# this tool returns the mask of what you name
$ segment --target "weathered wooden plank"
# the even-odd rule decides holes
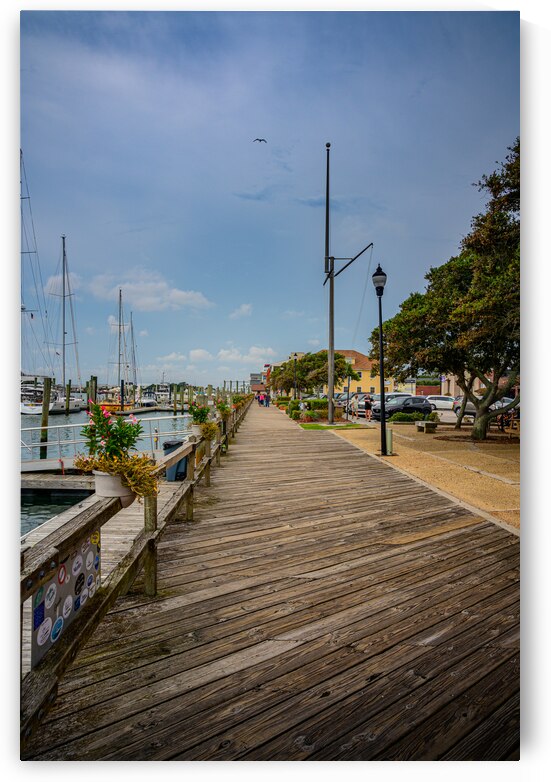
[[[351,446],[323,432],[304,432],[279,412],[253,407],[207,488],[194,477],[194,522],[166,524],[164,541],[159,545],[158,597],[148,601],[138,593],[119,599],[60,683],[59,694],[48,721],[35,736],[37,759],[362,759],[373,732],[379,760],[400,746],[402,755],[468,753],[470,735],[476,752],[515,756],[515,724],[507,726],[509,739],[484,751],[477,726],[486,725],[496,737],[501,704],[488,685],[484,706],[475,705],[474,719],[452,721],[453,708],[462,696],[470,704],[480,683],[505,674],[512,700],[518,680],[518,539]],[[398,719],[413,697],[419,706],[419,719],[411,722]],[[436,715],[450,713],[450,738],[444,741]]]

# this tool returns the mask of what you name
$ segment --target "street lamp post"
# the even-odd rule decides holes
[[[292,357],[293,357],[294,363],[294,399],[296,402],[297,396],[297,388],[296,367],[298,355],[296,352],[295,352]]]
[[[387,280],[387,276],[381,268],[380,263],[372,276],[372,278],[378,300],[379,322],[379,353],[380,375],[380,404],[381,426],[381,455],[387,456],[386,437],[385,395],[384,390],[384,366],[383,343],[382,314],[382,298],[385,285]]]

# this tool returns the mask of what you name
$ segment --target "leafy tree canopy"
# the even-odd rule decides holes
[[[385,371],[399,379],[425,372],[451,373],[478,410],[473,432],[475,437],[484,437],[492,413],[488,410],[491,404],[507,394],[518,379],[520,364],[520,143],[518,138],[499,170],[483,177],[477,186],[491,195],[485,211],[473,218],[470,233],[462,241],[460,254],[438,267],[431,268],[425,278],[428,284],[424,293],[413,293],[402,303],[399,313],[384,323]],[[486,391],[481,399],[471,392],[474,378],[480,378]],[[374,329],[371,339],[373,360],[378,361],[378,329]],[[505,375],[509,376],[507,382],[499,387],[498,380]]]
[[[316,353],[307,353],[296,361],[296,367],[294,359],[289,360],[278,367],[273,368],[270,377],[270,386],[276,390],[282,390],[288,393],[294,388],[296,371],[297,390],[301,392],[312,392],[319,386],[326,385],[328,381],[328,356],[327,351],[320,351]],[[352,380],[359,381],[359,375],[351,369],[343,354],[335,353],[335,360],[334,364],[335,370],[335,383],[338,384],[350,375]]]

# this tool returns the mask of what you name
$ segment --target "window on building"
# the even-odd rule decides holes
[[[375,387],[371,386],[370,389],[370,393],[375,393]]]
[[[356,392],[362,392],[362,390],[361,386],[358,386],[356,390]]]

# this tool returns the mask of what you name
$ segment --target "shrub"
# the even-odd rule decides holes
[[[299,410],[293,410],[290,414],[291,419],[297,421],[299,420],[301,415],[301,411]]]
[[[300,404],[298,400],[291,400],[288,404],[287,408],[287,412],[291,415],[292,412],[297,411],[300,409]]]
[[[434,411],[432,411],[429,415],[427,419],[426,420],[439,422],[440,420],[440,416],[438,412]]]
[[[319,419],[320,415],[318,411],[312,410],[305,410],[301,412],[300,419],[305,422],[313,422]]]
[[[423,414],[418,412],[410,413],[397,412],[392,415],[388,420],[391,422],[414,422],[420,420],[424,420]]]
[[[306,400],[306,404],[309,409],[314,410],[326,408],[328,407],[328,403],[326,399],[309,399],[311,400]]]
[[[334,407],[333,413],[334,415],[334,420],[339,420],[343,419],[344,412],[342,408],[338,407]]]

